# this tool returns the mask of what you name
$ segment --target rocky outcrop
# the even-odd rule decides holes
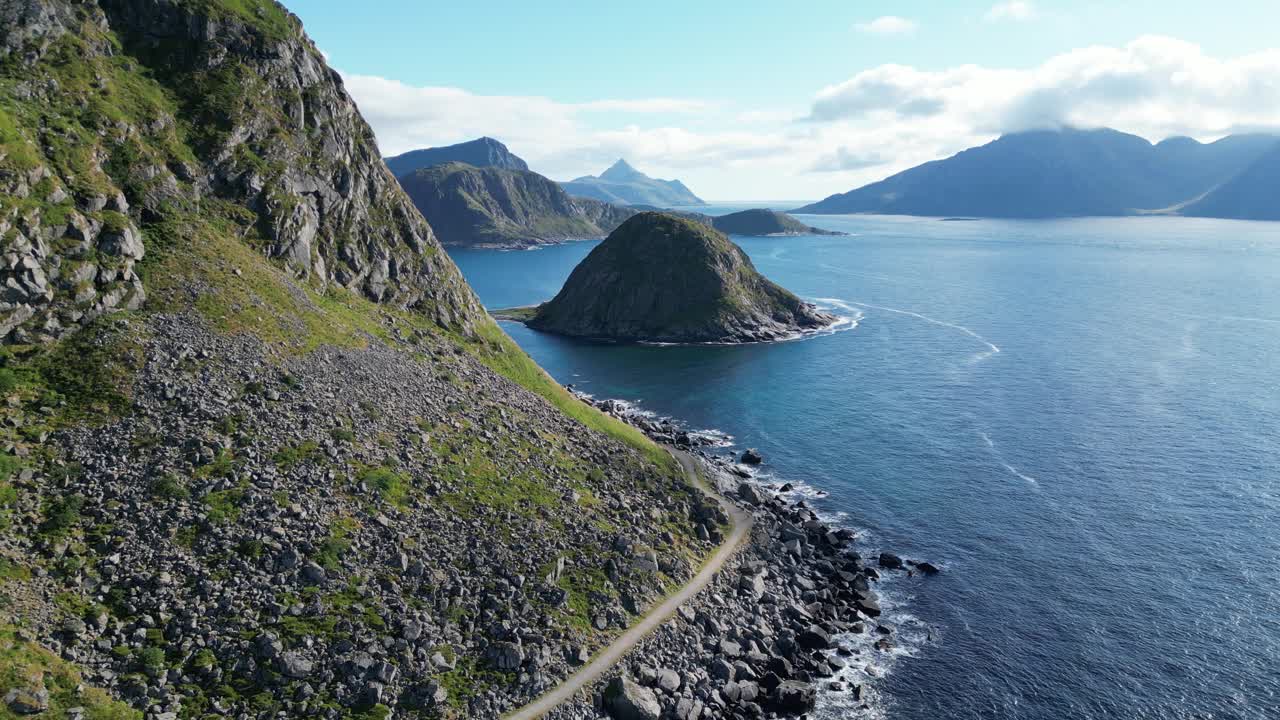
[[[514,154],[502,143],[492,138],[483,137],[475,140],[448,146],[416,150],[386,158],[386,164],[395,176],[400,177],[420,169],[456,162],[462,163],[476,167],[491,167],[510,170],[529,171],[529,167],[525,161]]]
[[[445,325],[467,328],[480,313],[478,303],[380,159],[372,132],[295,18],[273,2],[240,3],[122,0],[81,3],[20,1],[3,5],[2,71],[13,87],[0,126],[0,272],[5,289],[0,311],[0,328],[8,342],[54,339],[112,309],[138,307],[145,295],[135,265],[166,240],[176,219],[216,215],[242,234],[258,236],[262,252],[319,286],[335,285],[356,290],[372,299],[421,310]]]
[[[623,159],[619,160],[599,176],[584,176],[561,184],[568,193],[575,196],[592,198],[606,202],[624,205],[647,205],[661,207],[706,204],[679,180],[663,180],[652,178],[637,170]]]
[[[712,224],[717,230],[730,235],[757,236],[815,235],[845,235],[841,232],[825,230],[807,225],[785,213],[766,209],[750,209],[712,218]]]
[[[568,240],[603,237],[634,214],[634,210],[591,199],[571,197],[555,182],[533,172],[489,167],[479,167],[452,162],[412,172],[399,178],[403,188],[446,245],[474,247],[525,247]]]
[[[744,252],[720,233],[704,225],[668,214],[645,212],[626,221],[576,267],[555,299],[541,305],[526,323],[532,328],[577,337],[626,341],[733,343],[776,340],[828,325],[836,320],[760,275]]]

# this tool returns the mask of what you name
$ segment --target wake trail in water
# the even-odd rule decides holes
[[[1035,478],[1022,472],[1016,467],[1008,462],[1004,457],[1002,452],[996,446],[994,442],[985,431],[978,431],[994,458],[1010,473],[1034,487],[1039,488],[1039,481]]]
[[[1179,313],[1181,316],[1194,319],[1207,320],[1218,320],[1267,324],[1280,324],[1280,319],[1249,316],[1218,314],[1207,314]]]
[[[988,349],[971,357],[969,363],[974,364],[987,359],[1001,352],[1001,348],[973,330],[964,326],[936,319],[917,312],[853,301],[847,301],[831,298],[817,298],[818,301],[838,306],[845,306],[849,311],[848,305],[905,315],[919,319],[932,324],[956,330],[965,334],[985,345]]]

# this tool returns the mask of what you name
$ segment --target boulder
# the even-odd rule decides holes
[[[879,556],[878,563],[881,568],[893,570],[898,570],[903,569],[904,563],[900,557],[892,553],[886,552],[882,552]]]
[[[759,505],[763,503],[765,499],[763,495],[755,485],[747,482],[741,482],[737,489],[737,494],[742,501],[751,505]]]
[[[509,642],[497,642],[490,645],[486,653],[486,657],[491,666],[499,670],[510,671],[519,669],[525,661],[524,651],[519,645]]]
[[[743,452],[740,458],[741,463],[749,465],[760,465],[763,461],[763,456],[754,448],[749,448]]]
[[[796,639],[798,644],[806,650],[822,650],[831,647],[831,638],[829,634],[820,627],[816,625],[812,625],[797,635]]]
[[[770,694],[768,700],[769,708],[778,713],[788,715],[799,715],[810,712],[814,709],[816,701],[816,689],[813,684],[789,680],[784,680],[778,684]]]
[[[49,694],[46,688],[14,688],[7,693],[4,698],[4,704],[12,712],[17,715],[35,715],[44,712],[49,709]]]
[[[658,720],[661,714],[661,708],[653,691],[638,684],[623,675],[612,679],[603,693],[604,710],[615,720]]]
[[[679,674],[672,670],[668,669],[660,669],[657,673],[657,686],[668,693],[674,694],[681,687],[681,679]]]
[[[303,679],[309,676],[313,669],[313,663],[299,653],[289,652],[282,655],[279,659],[279,665],[281,673],[290,678],[297,679]]]

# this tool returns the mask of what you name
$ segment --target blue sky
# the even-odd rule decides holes
[[[505,141],[543,173],[560,179],[603,169],[613,154],[625,154],[650,174],[682,177],[703,196],[724,199],[804,199],[829,194],[1029,123],[1109,124],[1147,136],[1185,133],[1204,138],[1275,121],[1264,107],[1241,107],[1252,94],[1259,105],[1276,102],[1274,85],[1257,90],[1273,60],[1280,5],[1271,0],[1095,2],[804,2],[674,3],[545,2],[427,3],[390,0],[359,4],[329,0],[299,0],[289,5],[347,82],[388,153],[488,134]],[[986,105],[1010,105],[996,114],[965,106],[967,97],[985,98]],[[1212,88],[1226,85],[1239,91],[1227,98]],[[1126,108],[1121,86],[1132,95]]]

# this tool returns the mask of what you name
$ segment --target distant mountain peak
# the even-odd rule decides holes
[[[600,175],[601,179],[616,181],[627,181],[639,178],[645,178],[646,176],[631,165],[625,159],[621,158]]]
[[[622,205],[649,205],[664,207],[706,204],[678,180],[662,180],[650,177],[635,168],[621,157],[599,176],[583,176],[568,182],[561,183],[570,194]]]
[[[491,137],[484,136],[473,140],[452,145],[415,150],[397,156],[385,158],[387,165],[397,177],[425,168],[452,162],[461,162],[477,167],[494,167],[528,172],[529,168],[525,161],[514,154],[501,142]]]

